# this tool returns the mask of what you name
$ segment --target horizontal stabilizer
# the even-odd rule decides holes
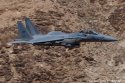
[[[26,41],[13,41],[8,43],[13,44],[28,44],[26,43],[30,44],[30,42]]]

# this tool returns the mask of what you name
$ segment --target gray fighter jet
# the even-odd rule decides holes
[[[117,39],[110,36],[104,35],[91,30],[85,31],[76,32],[72,33],[66,33],[59,31],[52,31],[47,34],[44,34],[40,33],[34,25],[29,18],[25,18],[25,22],[26,26],[25,28],[21,21],[18,21],[17,24],[18,31],[19,33],[18,38],[11,42],[9,43],[16,44],[26,44],[41,45],[57,46],[73,47],[78,47],[80,46],[80,42],[112,42],[117,41]]]

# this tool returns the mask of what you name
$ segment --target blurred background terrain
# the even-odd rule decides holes
[[[108,83],[125,83],[125,0],[0,0],[0,83],[103,83],[101,82]],[[51,46],[43,46],[21,45],[16,45],[8,46],[6,43],[13,40],[17,36],[18,32],[16,25],[17,20],[24,20],[25,17],[29,17],[37,26],[42,33],[46,34],[47,32],[55,30],[58,31],[60,30],[64,32],[74,32],[89,29],[93,29],[101,33],[109,35],[115,37],[120,41],[113,43],[99,43],[93,42],[81,43],[81,47],[69,50],[64,47],[58,46],[57,47]]]

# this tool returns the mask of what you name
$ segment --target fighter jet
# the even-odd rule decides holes
[[[100,33],[98,33],[92,30],[84,31],[75,32],[71,33],[67,33],[60,31],[52,31],[47,34],[42,34],[31,21],[29,18],[25,18],[25,22],[26,26],[23,25],[22,21],[18,21],[17,24],[18,31],[19,33],[18,38],[17,38],[13,41],[9,43],[16,44],[26,44],[41,45],[57,46],[73,47],[79,47],[81,42],[112,42],[117,41],[117,39],[107,35],[104,35]]]

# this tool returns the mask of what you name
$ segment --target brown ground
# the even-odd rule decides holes
[[[0,3],[0,83],[125,83],[125,0],[1,0]],[[17,33],[16,24],[17,20],[24,20],[24,16],[30,17],[43,33],[46,33],[53,30],[60,30],[66,32],[73,32],[85,29],[94,29],[99,32],[113,36],[119,39],[119,41],[114,43],[82,43],[80,48],[77,48],[69,50],[63,47],[59,47],[37,46],[28,45],[18,46],[9,46],[5,44],[10,41],[16,37]]]

